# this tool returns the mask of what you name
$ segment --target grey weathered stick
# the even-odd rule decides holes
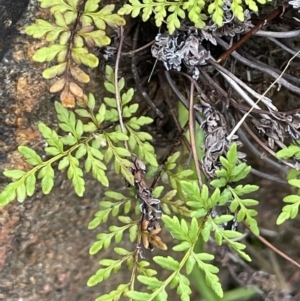
[[[261,71],[268,74],[273,77],[276,81],[277,82],[291,91],[296,93],[300,96],[300,88],[290,83],[281,77],[278,73],[274,71],[269,68],[262,67],[259,63],[253,62],[245,58],[236,52],[233,52],[231,55],[239,61],[244,64],[250,67]],[[226,49],[229,49],[230,47],[228,44],[221,39],[220,38],[216,38],[218,44],[219,44]]]

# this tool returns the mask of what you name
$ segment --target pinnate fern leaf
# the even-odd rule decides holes
[[[27,26],[25,30],[27,34],[39,39],[45,38],[49,45],[41,48],[34,54],[33,59],[39,62],[48,62],[57,61],[57,64],[47,68],[43,72],[43,77],[47,79],[56,79],[52,84],[50,88],[50,93],[55,93],[60,92],[60,100],[65,107],[75,107],[75,98],[83,98],[83,92],[81,85],[89,82],[90,78],[79,66],[81,64],[91,68],[97,67],[99,63],[99,59],[89,50],[96,46],[101,47],[109,45],[111,40],[105,31],[107,25],[114,28],[125,25],[125,19],[118,14],[112,13],[116,5],[110,4],[105,6],[100,9],[100,0],[87,0],[82,11],[80,0],[57,0],[53,1],[45,0],[39,0],[42,8],[49,8],[56,21],[52,23],[38,18],[33,24]]]
[[[294,219],[298,215],[300,203],[300,196],[298,195],[288,195],[282,200],[286,203],[282,209],[282,211],[278,217],[276,221],[276,224],[280,225],[288,219]],[[296,179],[291,179],[290,181],[289,179],[289,184],[295,187],[300,188],[300,180]]]

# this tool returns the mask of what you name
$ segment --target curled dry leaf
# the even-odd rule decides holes
[[[81,87],[77,84],[74,82],[70,82],[69,87],[70,90],[72,94],[76,95],[74,96],[82,97],[83,95],[83,91]]]
[[[76,96],[75,99],[76,97],[76,102],[79,106],[83,106],[82,105],[86,107],[88,104],[88,96],[85,94],[84,93],[82,97],[81,97]]]
[[[159,236],[153,235],[155,236],[151,237],[151,240],[150,240],[154,247],[156,247],[162,250],[167,250],[168,248],[166,244],[162,242],[161,238]]]
[[[52,93],[56,93],[60,91],[64,88],[66,80],[65,82],[65,78],[62,78],[54,82],[50,88],[50,92]]]
[[[84,39],[86,43],[87,46],[91,48],[95,46],[95,43],[93,39],[89,37],[86,37],[85,35]]]
[[[73,108],[75,105],[75,99],[74,95],[70,92],[68,84],[67,86],[66,84],[60,96],[60,100],[61,100],[63,106],[66,107]]]
[[[76,81],[83,83],[88,83],[90,80],[90,78],[88,74],[87,74],[81,69],[77,66],[73,66],[70,68],[71,74]]]
[[[78,31],[78,34],[83,33],[90,32],[94,30],[94,26],[90,25],[88,25],[82,28]]]

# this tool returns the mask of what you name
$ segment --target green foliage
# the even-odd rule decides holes
[[[145,22],[154,14],[156,26],[159,27],[165,22],[167,26],[169,33],[173,34],[176,29],[179,28],[183,20],[187,18],[193,23],[196,28],[204,28],[206,24],[205,20],[210,19],[219,26],[223,26],[223,16],[224,12],[223,8],[224,4],[223,0],[206,1],[202,0],[189,0],[185,1],[181,0],[170,1],[164,0],[129,0],[129,3],[124,4],[122,8],[117,12],[121,15],[130,15],[134,18],[138,16],[141,12],[142,16],[142,20]],[[232,0],[231,5],[231,9],[235,17],[237,17],[240,21],[244,21],[244,15],[245,7],[241,5],[245,3],[250,10],[251,11],[259,11],[256,2],[258,2],[265,5],[266,0]]]
[[[233,12],[233,13],[242,23],[244,20],[244,9],[242,5],[242,1],[240,0],[232,0],[231,8]],[[258,8],[257,3],[262,4],[266,4],[267,1],[272,1],[270,0],[244,0],[245,3],[248,7],[250,11],[257,12],[258,10]]]
[[[291,144],[291,145],[278,151],[276,154],[276,157],[280,159],[286,159],[293,158],[298,159],[300,156],[300,146],[296,144]]]
[[[123,134],[119,126],[116,127],[117,131],[113,136],[111,134],[108,138],[109,141],[120,140],[122,139],[128,141],[129,148],[132,152],[137,154],[139,158],[153,166],[158,166],[153,146],[148,141],[152,141],[152,136],[145,132],[139,131],[142,126],[149,124],[154,121],[150,118],[145,116],[141,116],[138,118],[133,116],[136,112],[138,108],[138,104],[129,104],[133,96],[133,90],[131,87],[127,92],[122,92],[125,84],[124,78],[121,78],[118,84],[121,95],[121,109],[123,118],[125,118],[124,123],[127,131],[127,135]],[[108,121],[115,122],[118,118],[118,114],[116,108],[116,99],[113,97],[104,97],[104,101],[109,108],[105,113],[105,119]],[[114,74],[113,70],[110,66],[106,66],[106,79],[105,86],[108,92],[115,94],[114,83]],[[115,149],[114,151],[121,156],[119,149]],[[105,155],[109,157],[111,153]]]
[[[214,256],[210,254],[197,252],[194,247],[201,236],[206,242],[213,231],[217,244],[226,243],[246,260],[250,260],[249,256],[243,251],[245,245],[235,240],[243,236],[239,232],[223,229],[221,224],[232,219],[232,216],[222,216],[218,218],[211,218],[210,212],[219,202],[226,203],[234,192],[238,196],[258,189],[252,185],[239,186],[232,192],[228,189],[222,193],[218,187],[211,194],[206,184],[200,189],[196,181],[185,181],[181,178],[180,185],[184,198],[172,203],[172,199],[176,196],[176,190],[169,191],[161,200],[161,204],[165,207],[168,214],[172,215],[179,212],[187,217],[180,219],[176,216],[171,217],[165,214],[163,218],[164,226],[178,243],[173,247],[174,251],[183,253],[182,259],[178,261],[169,256],[157,256],[152,259],[160,266],[171,273],[164,281],[154,276],[155,270],[146,271],[142,269],[136,268],[140,262],[138,259],[139,249],[122,254],[123,258],[110,262],[113,266],[117,265],[118,269],[123,262],[128,261],[131,255],[130,262],[126,264],[132,274],[130,283],[123,283],[121,287],[125,288],[119,296],[126,296],[135,300],[168,300],[167,287],[174,288],[182,300],[190,300],[191,289],[189,280],[183,273],[183,268],[188,275],[195,268],[201,269],[205,275],[206,282],[218,296],[223,297],[223,292],[217,274],[218,270],[215,266],[207,262],[213,260]],[[108,233],[101,233],[97,236],[97,240],[90,249],[90,253],[94,254],[111,245],[113,239],[119,242],[128,230],[130,242],[138,241],[139,231],[138,220],[134,221],[130,217],[120,215],[122,209],[126,215],[132,208],[133,198],[114,192],[107,192],[105,196],[112,200],[104,200],[100,202],[101,210],[97,212],[89,227],[94,228],[108,219],[110,214],[117,217],[123,225],[119,226],[111,226]],[[101,267],[99,271],[89,279],[88,285],[93,285],[103,281],[108,278],[114,268],[109,269]],[[176,153],[169,157],[163,168],[165,172],[173,169],[180,154]],[[150,292],[141,292],[134,290],[133,280],[135,276],[141,284],[145,284]],[[113,300],[118,289],[102,297],[98,300]],[[234,144],[227,155],[231,162],[236,154]],[[157,187],[153,192],[154,197],[160,197],[163,187]],[[253,205],[248,199],[242,206]],[[192,209],[184,208],[185,203]],[[234,163],[229,172],[235,167]]]
[[[94,276],[91,277],[88,281],[88,286],[93,286],[109,278],[110,277],[112,272],[116,273],[117,272],[119,271],[123,263],[127,261],[128,262],[132,257],[133,253],[120,248],[115,248],[115,252],[117,253],[121,253],[121,255],[123,255],[122,259],[117,260],[109,259],[104,259],[99,262],[104,268],[99,269]]]
[[[112,127],[108,126],[112,121],[116,121],[114,115],[115,99],[110,97],[110,105],[101,104],[97,109],[93,95],[89,94],[86,104],[81,102],[81,108],[72,112],[63,107],[60,103],[56,102],[55,107],[60,129],[65,133],[61,135],[43,123],[39,123],[39,131],[47,143],[45,148],[48,158],[44,161],[34,150],[22,145],[18,148],[27,163],[33,167],[29,171],[15,170],[5,171],[4,175],[13,181],[4,188],[0,195],[0,206],[5,205],[16,198],[21,202],[34,193],[37,179],[41,180],[41,185],[43,193],[47,194],[53,189],[55,172],[53,168],[54,163],[58,163],[58,171],[67,170],[67,177],[72,183],[77,195],[82,196],[85,189],[84,172],[90,172],[94,178],[104,186],[110,186],[106,173],[107,165],[113,159],[116,174],[122,174],[129,183],[133,183],[133,176],[129,169],[132,165],[130,158],[132,152],[138,151],[142,159],[156,167],[157,165],[154,149],[147,140],[152,140],[151,136],[139,131],[141,126],[149,124],[153,120],[147,117],[139,118],[137,123],[132,115],[138,108],[137,104],[129,105],[133,95],[133,89],[123,92],[125,82],[121,77],[118,88],[121,92],[123,112],[127,112],[125,123],[128,130],[128,135],[121,133],[118,124]],[[114,91],[115,87],[111,79],[114,75],[111,67],[106,67],[107,80],[105,84],[108,91]],[[130,151],[124,147],[124,141],[130,141],[130,139],[137,142],[129,144]],[[84,164],[84,171],[80,163]],[[97,226],[96,220],[93,227]],[[134,106],[134,110],[129,109]],[[84,118],[84,122],[79,118]]]
[[[298,195],[288,195],[283,199],[284,203],[289,203],[283,207],[282,211],[278,217],[276,222],[278,225],[282,224],[285,220],[290,219],[288,218],[294,219],[298,214],[300,203],[300,196]],[[294,187],[298,188],[298,192],[300,188],[300,180],[298,179],[292,179],[288,181],[290,185],[294,186]]]
[[[82,11],[79,8],[80,0],[75,0],[69,1],[63,0],[57,1],[39,0],[42,8],[49,8],[54,18],[54,24],[38,18],[34,24],[27,26],[25,30],[27,34],[39,39],[44,38],[49,44],[49,46],[42,47],[34,54],[33,59],[38,62],[51,62],[56,60],[58,63],[47,68],[43,71],[43,77],[47,79],[61,78],[55,80],[50,88],[50,92],[55,93],[61,91],[60,98],[64,106],[69,107],[75,107],[75,97],[81,98],[83,95],[83,91],[79,84],[84,84],[90,81],[89,75],[82,70],[79,66],[80,64],[93,68],[98,66],[98,59],[90,50],[95,46],[102,47],[110,44],[110,39],[106,34],[105,30],[107,25],[114,28],[125,25],[125,20],[117,14],[113,14],[114,4],[107,5],[99,9],[100,0],[87,0]]]
[[[226,158],[222,156],[220,158],[220,162],[222,166],[223,167],[215,172],[218,177],[219,178],[214,180],[210,183],[215,187],[219,187],[219,188],[223,187],[228,183],[237,182],[245,178],[249,173],[251,169],[252,168],[245,163],[238,164],[237,144],[233,143],[228,151],[227,155],[226,153]]]
[[[203,185],[202,189],[200,190],[196,182],[186,182],[182,182],[183,189],[187,196],[187,204],[194,209],[192,215],[194,217],[198,218],[205,217],[205,224],[203,230],[201,231],[201,235],[204,241],[208,241],[212,231],[214,231],[216,243],[220,245],[225,242],[235,250],[241,256],[247,260],[251,260],[249,256],[241,250],[245,248],[245,245],[237,242],[232,241],[233,238],[238,238],[242,236],[242,234],[236,231],[226,230],[222,229],[220,225],[233,219],[233,215],[224,215],[219,217],[213,218],[211,217],[210,213],[213,208],[221,202],[221,193],[218,187],[210,196],[209,191],[207,186]],[[227,198],[226,202],[229,200]],[[228,198],[228,195],[225,197]]]
[[[217,296],[222,297],[223,291],[217,274],[219,269],[209,262],[214,259],[213,255],[203,252],[199,252],[195,247],[200,238],[206,243],[212,234],[218,245],[226,244],[246,260],[251,261],[250,257],[244,252],[245,246],[240,240],[243,234],[237,231],[223,229],[223,225],[233,219],[233,215],[212,216],[212,211],[216,206],[228,204],[229,209],[236,215],[238,221],[244,221],[254,233],[258,235],[258,227],[255,219],[256,211],[247,207],[258,205],[256,200],[240,198],[246,194],[255,191],[259,188],[254,185],[240,185],[233,187],[232,184],[246,177],[251,169],[244,163],[239,163],[236,143],[232,144],[225,157],[221,159],[222,167],[217,173],[219,177],[210,183],[217,188],[211,192],[208,186],[204,185],[200,188],[197,181],[192,178],[195,173],[191,170],[173,172],[180,165],[177,161],[180,156],[179,151],[169,156],[161,171],[163,180],[171,185],[174,189],[168,192],[162,197],[163,186],[158,186],[153,192],[153,196],[161,199],[161,205],[165,213],[162,218],[165,227],[175,240],[174,251],[182,254],[181,259],[177,260],[169,256],[155,256],[153,259],[161,268],[170,272],[169,276],[163,280],[155,276],[156,270],[145,270],[137,268],[139,264],[139,247],[133,251],[123,251],[121,259],[111,261],[112,268],[103,267],[90,278],[88,285],[93,285],[103,281],[111,275],[111,271],[118,270],[123,262],[128,261],[127,266],[131,274],[130,283],[122,283],[122,293],[118,289],[100,298],[96,300],[114,300],[125,296],[134,300],[168,300],[168,288],[175,289],[181,300],[190,300],[191,289],[189,280],[185,274],[189,275],[195,268],[203,271],[207,285],[211,288]],[[134,207],[139,210],[133,197],[127,197],[119,193],[109,191],[105,194],[107,198],[99,203],[102,209],[97,212],[89,227],[94,228],[108,219],[110,215],[118,217],[122,225],[109,227],[108,233],[101,233],[97,236],[97,240],[90,249],[90,253],[94,254],[112,245],[113,238],[118,244],[127,231],[130,241],[139,245],[141,228],[138,219],[134,221],[126,215]],[[147,288],[148,292],[141,292],[134,289],[134,277]],[[113,100],[105,101],[110,104],[111,110],[115,107]],[[113,78],[111,70],[107,69],[107,77]],[[181,219],[175,215],[179,213],[183,215]],[[113,92],[113,87],[107,84],[110,88]],[[124,211],[125,216],[121,216]]]
[[[222,26],[223,22],[223,11],[222,6],[224,5],[224,1],[222,0],[214,0],[208,7],[208,13],[212,15],[212,19],[218,26]],[[242,13],[243,15],[243,11],[242,9]]]
[[[180,185],[182,180],[186,180],[190,178],[194,175],[194,171],[191,169],[180,170],[175,172],[174,171],[178,165],[179,165],[177,161],[181,154],[179,151],[168,157],[166,164],[164,166],[162,173],[162,178],[164,182],[169,182],[172,187],[173,188],[177,190],[181,190],[181,186]]]
[[[118,219],[124,223],[125,223],[125,225],[120,227],[114,226],[110,226],[109,229],[110,233],[102,233],[97,236],[97,241],[91,246],[90,250],[90,254],[96,254],[99,250],[103,248],[106,249],[110,246],[112,238],[115,238],[115,241],[118,243],[122,240],[123,234],[125,230],[129,230],[132,233],[136,235],[130,235],[130,241],[132,242],[136,239],[137,229],[137,225],[138,221],[133,221],[128,217],[123,216],[119,216]]]
[[[104,86],[107,92],[101,103],[97,102],[93,94],[85,95],[81,85],[89,82],[90,78],[80,65],[92,68],[98,66],[98,59],[90,50],[95,46],[102,47],[110,44],[110,39],[105,32],[107,25],[116,28],[125,24],[125,20],[119,15],[130,15],[136,18],[141,12],[143,21],[147,21],[153,13],[157,27],[165,23],[172,34],[186,18],[198,28],[204,28],[209,18],[220,27],[224,21],[224,0],[218,0],[176,0],[172,2],[165,0],[130,0],[114,15],[114,4],[100,6],[100,0],[88,0],[83,3],[79,0],[39,0],[42,8],[49,8],[53,22],[37,19],[35,23],[26,28],[26,33],[38,39],[44,38],[48,45],[39,49],[32,58],[38,62],[51,63],[43,72],[44,78],[54,80],[50,89],[51,93],[61,92],[60,97],[62,104],[55,102],[59,131],[49,128],[46,124],[40,123],[39,130],[47,145],[45,149],[46,156],[42,156],[28,146],[20,146],[18,150],[30,168],[26,170],[6,170],[3,174],[12,180],[0,194],[0,206],[6,205],[16,198],[20,202],[33,195],[39,179],[43,193],[50,193],[54,185],[54,178],[58,171],[65,171],[78,196],[83,196],[85,191],[84,173],[89,173],[104,187],[110,186],[106,167],[112,162],[116,173],[122,176],[129,187],[129,195],[107,190],[104,199],[99,202],[100,209],[89,224],[91,230],[115,218],[106,231],[99,234],[89,250],[91,255],[126,241],[131,243],[128,251],[120,246],[114,248],[115,255],[99,260],[100,268],[88,281],[88,286],[93,286],[103,282],[126,267],[130,276],[109,293],[101,296],[96,301],[114,301],[126,297],[132,300],[168,300],[168,290],[174,288],[182,301],[188,301],[192,292],[189,276],[195,269],[202,270],[207,285],[217,297],[223,298],[223,292],[218,275],[219,270],[212,262],[214,255],[198,250],[197,244],[214,240],[217,245],[225,244],[247,261],[251,260],[244,250],[246,246],[241,242],[242,232],[225,229],[224,225],[231,221],[244,222],[256,236],[260,232],[255,218],[257,211],[251,208],[259,201],[242,197],[259,189],[254,185],[237,185],[238,182],[246,178],[252,168],[245,163],[241,163],[238,158],[237,145],[232,143],[226,155],[219,158],[220,167],[215,173],[215,178],[207,185],[199,186],[193,167],[185,168],[179,162],[186,150],[177,151],[169,155],[164,164],[158,166],[155,149],[151,144],[152,136],[142,128],[152,123],[152,119],[138,114],[139,104],[132,103],[134,88],[126,88],[125,78],[120,78],[115,86],[115,75],[112,67],[106,65]],[[165,279],[160,279],[157,272],[148,261],[142,260],[146,249],[151,245],[166,250],[166,246],[157,234],[161,231],[160,216],[156,211],[161,209],[164,214],[162,218],[165,228],[174,239],[173,251],[177,252],[176,259],[170,256],[154,256],[153,260],[160,268],[169,272]],[[277,225],[297,216],[300,203],[300,195],[290,195],[284,198],[285,205],[277,220]],[[164,186],[149,189],[143,178],[147,168],[136,171],[135,153],[142,164],[146,164],[161,176]],[[252,11],[258,11],[257,2],[264,4],[266,0],[232,0],[231,6],[234,16],[243,22],[246,5]],[[283,159],[300,156],[300,146],[292,145],[276,153],[278,158]],[[203,155],[202,147],[204,136],[201,126],[196,126],[197,154],[200,159]],[[189,117],[188,110],[182,108],[178,115],[183,129]],[[214,215],[214,210],[219,206],[226,206],[232,214]],[[140,187],[148,201],[159,201],[160,208],[150,203],[141,203]],[[300,179],[290,179],[288,183],[300,189]],[[145,292],[137,291],[135,285],[137,279],[145,288]],[[74,107],[76,99],[78,106],[73,112],[64,107]],[[146,248],[143,239],[148,239]],[[120,94],[119,104],[116,94]],[[170,187],[168,191],[163,193],[164,189]]]
[[[259,234],[259,231],[256,220],[252,217],[254,217],[258,214],[256,210],[247,208],[249,206],[254,206],[260,203],[256,200],[252,199],[243,199],[239,198],[239,196],[237,192],[237,188],[242,194],[248,193],[249,190],[248,190],[247,186],[252,186],[254,190],[250,190],[250,192],[258,190],[258,186],[252,185],[246,185],[244,186],[240,185],[234,189],[233,188],[229,188],[233,198],[231,202],[230,207],[231,212],[233,212],[237,211],[237,221],[240,222],[245,221],[247,225],[254,234],[257,235]]]
[[[163,280],[153,276],[157,273],[153,270],[147,271],[137,268],[139,261],[139,247],[132,252],[126,251],[121,259],[111,261],[112,268],[103,267],[90,278],[88,284],[93,285],[103,281],[108,278],[113,270],[118,270],[123,262],[130,261],[127,265],[132,274],[130,282],[134,277],[148,288],[148,292],[136,291],[132,282],[122,284],[123,289],[119,296],[126,296],[135,300],[168,300],[168,287],[174,289],[182,300],[190,300],[191,289],[189,280],[183,272],[190,274],[194,268],[203,270],[207,284],[220,298],[224,294],[217,274],[219,269],[208,262],[214,259],[213,255],[195,250],[195,246],[200,238],[206,243],[212,234],[218,245],[225,243],[246,260],[251,261],[250,257],[244,252],[245,245],[237,240],[241,238],[243,234],[236,231],[223,229],[223,224],[232,220],[234,215],[223,215],[219,217],[214,217],[210,214],[215,206],[223,205],[231,201],[230,206],[233,212],[238,211],[237,216],[239,221],[245,220],[253,232],[257,233],[257,227],[253,212],[246,207],[256,205],[257,201],[249,199],[240,199],[242,195],[255,191],[259,187],[252,185],[239,185],[233,188],[229,184],[244,178],[250,170],[244,163],[238,164],[236,144],[232,144],[225,158],[222,159],[226,173],[222,173],[226,183],[210,193],[209,186],[203,185],[200,189],[196,180],[188,180],[183,177],[175,181],[173,171],[178,165],[177,160],[181,153],[177,152],[169,156],[164,166],[162,172],[169,183],[180,187],[182,197],[174,202],[173,198],[178,196],[178,190],[171,190],[162,197],[163,186],[159,186],[153,191],[153,195],[157,198],[161,197],[161,203],[165,213],[162,218],[166,229],[170,232],[175,241],[173,250],[182,254],[181,260],[176,260],[169,256],[156,256],[152,259],[162,268],[170,272],[169,276]],[[108,219],[110,215],[117,216],[122,225],[109,227],[108,233],[101,233],[97,236],[97,240],[90,249],[90,253],[94,254],[110,246],[113,239],[117,242],[121,241],[127,231],[131,242],[137,241],[138,246],[140,234],[139,220],[134,221],[126,215],[133,207],[138,208],[134,199],[115,192],[107,192],[105,196],[112,200],[106,199],[100,202],[101,210],[95,214],[95,218],[91,222],[89,227],[94,228]],[[118,289],[102,297],[98,300],[113,300]],[[183,218],[179,219],[175,213],[181,213]],[[194,172],[188,172],[189,177]],[[121,216],[123,211],[126,216]]]
[[[108,191],[104,193],[108,197],[113,198],[114,202],[110,201],[100,201],[99,204],[103,209],[99,210],[95,215],[94,219],[90,222],[88,227],[89,229],[93,229],[97,227],[101,224],[107,222],[110,213],[114,217],[118,215],[122,206],[124,206],[124,213],[126,214],[130,211],[131,207],[131,200],[130,198],[126,198],[121,194],[116,192],[110,191]],[[115,201],[118,201],[117,204]]]
[[[283,207],[281,212],[276,221],[276,224],[279,225],[283,223],[288,219],[295,219],[298,214],[300,203],[300,198],[299,194],[300,188],[299,171],[292,169],[288,175],[288,183],[292,186],[297,187],[297,195],[294,194],[286,196],[282,201],[288,204]],[[287,147],[282,149],[276,153],[276,157],[280,159],[288,159],[292,158],[297,160],[300,156],[300,146],[297,144],[292,144]],[[296,142],[299,143],[299,141]]]
[[[163,219],[165,226],[175,239],[179,241],[179,243],[173,247],[173,250],[179,252],[185,252],[183,257],[180,262],[169,256],[165,257],[161,256],[157,256],[152,259],[165,270],[171,271],[170,277],[162,281],[152,276],[151,277],[141,275],[136,278],[142,283],[146,285],[148,290],[153,291],[150,293],[143,293],[131,290],[125,294],[126,296],[135,300],[168,300],[168,295],[166,289],[169,286],[174,289],[175,288],[178,295],[180,296],[181,300],[190,300],[190,296],[191,292],[189,279],[184,275],[182,269],[185,268],[187,274],[190,274],[194,267],[196,267],[204,271],[206,276],[206,280],[209,286],[211,286],[218,296],[223,297],[223,292],[218,278],[216,275],[218,268],[206,262],[214,259],[213,255],[205,253],[195,253],[193,250],[201,230],[201,223],[199,226],[197,219],[193,218],[189,224],[184,219],[180,220],[176,217],[163,216]]]
[[[191,214],[191,210],[185,206],[185,202],[183,200],[179,199],[178,198],[175,202],[173,199],[177,195],[177,191],[175,190],[171,190],[164,196],[161,199],[161,205],[162,209],[165,214],[169,215],[173,213],[179,214],[183,216],[189,217]]]
[[[213,180],[210,184],[214,187],[219,188],[224,188],[222,193],[224,198],[220,202],[221,205],[223,205],[230,201],[230,211],[234,213],[235,211],[237,214],[237,221],[239,222],[244,221],[250,229],[255,235],[259,235],[259,231],[256,220],[253,217],[257,215],[257,211],[253,209],[249,209],[248,207],[257,205],[259,203],[257,200],[249,199],[241,199],[240,196],[256,191],[259,187],[255,185],[239,185],[235,187],[231,187],[232,184],[246,178],[252,168],[245,163],[239,163],[238,160],[237,145],[233,143],[227,153],[226,158],[221,156],[220,158],[220,162],[222,166],[219,170],[215,171],[218,178]]]

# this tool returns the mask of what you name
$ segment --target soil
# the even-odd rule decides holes
[[[88,230],[88,224],[99,207],[98,203],[103,197],[103,188],[94,180],[89,177],[86,181],[86,192],[83,199],[75,195],[71,186],[64,175],[60,175],[56,178],[54,190],[48,195],[43,195],[39,187],[33,197],[29,198],[23,203],[14,202],[0,209],[0,300],[11,301],[91,301],[114,288],[119,279],[127,276],[121,273],[100,285],[91,288],[86,286],[87,279],[99,268],[98,260],[109,257],[111,250],[103,250],[96,256],[89,256],[89,248],[94,241],[97,234],[107,230],[106,224],[94,230]],[[0,151],[0,171],[8,169],[28,168],[17,151],[18,145],[29,145],[41,153],[44,143],[37,129],[38,122],[43,122],[56,128],[56,121],[53,102],[56,98],[47,91],[51,84],[42,78],[43,65],[32,61],[32,55],[42,42],[35,41],[24,34],[24,27],[38,17],[43,17],[44,11],[40,11],[37,0],[23,1],[0,1],[0,18],[4,3],[15,4],[6,8],[6,12],[11,12],[13,7],[17,8],[15,14],[5,16],[7,24],[11,24],[4,30],[0,29]],[[281,210],[283,197],[289,193],[289,186],[261,179],[253,174],[248,181],[262,187],[254,196],[260,200],[258,222],[262,230],[262,235],[283,252],[300,263],[300,241],[299,216],[294,220],[288,221],[282,226],[275,226],[276,219]],[[251,257],[255,258],[251,267],[254,271],[262,271],[275,275],[275,279],[266,277],[264,281],[276,287],[273,298],[268,300],[300,300],[300,273],[299,269],[271,251],[249,234],[246,241],[249,247],[247,250]],[[98,95],[102,93],[98,87],[102,79],[102,70],[91,71],[91,82],[88,89]],[[221,266],[222,257],[219,263],[221,271],[220,277],[223,281],[225,290],[233,287],[236,283],[226,268]],[[263,161],[253,157],[247,161],[258,169],[266,171],[267,167]],[[114,181],[116,190],[123,186],[123,182],[118,178]],[[1,172],[0,185],[2,187],[8,182]],[[264,300],[263,293],[250,300],[254,301]],[[200,296],[195,292],[192,300],[200,300]],[[276,171],[270,169],[270,173],[282,176]],[[178,295],[171,295],[173,300],[179,300]],[[171,238],[166,235],[165,242],[170,243]],[[149,257],[159,253],[156,249]],[[289,299],[289,293],[294,298]]]

